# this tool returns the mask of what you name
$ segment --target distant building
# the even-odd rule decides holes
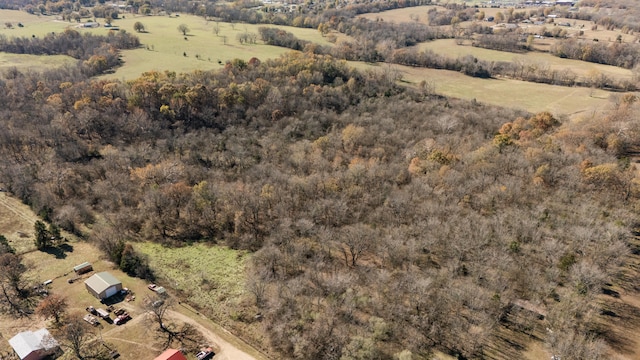
[[[96,274],[95,274],[89,278],[84,282],[87,289],[92,295],[101,300],[105,299],[117,294],[122,288],[122,283],[116,278],[108,272],[101,272]]]
[[[167,350],[153,360],[187,360],[185,356],[178,350],[172,349],[167,349]]]
[[[78,265],[73,268],[74,272],[79,275],[93,270],[92,265],[92,264],[88,262],[84,262],[84,263]]]
[[[21,360],[38,360],[43,359],[55,353],[59,348],[59,344],[50,334],[47,330],[43,328],[34,332],[30,331],[26,331],[19,333],[10,339],[9,338],[9,343]]]

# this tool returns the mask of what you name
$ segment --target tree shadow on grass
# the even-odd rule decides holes
[[[44,249],[42,251],[48,254],[52,255],[56,257],[56,259],[64,259],[67,257],[67,253],[70,253],[74,251],[74,249],[72,245],[65,243],[64,243],[57,246],[51,246],[47,247]]]
[[[635,343],[638,341],[636,336],[640,322],[640,308],[623,302],[608,302],[605,307],[601,310],[601,315],[605,316],[601,318],[603,326],[600,326],[596,331],[607,343],[613,349],[622,354],[633,354],[635,347]]]

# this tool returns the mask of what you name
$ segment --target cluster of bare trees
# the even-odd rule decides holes
[[[611,65],[630,69],[639,65],[640,53],[640,44],[628,43],[623,44],[618,42],[610,43],[604,42],[582,41],[574,39],[568,39],[554,43],[550,49],[550,54],[560,57],[581,60],[591,62]]]

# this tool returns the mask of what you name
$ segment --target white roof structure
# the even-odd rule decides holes
[[[92,287],[95,291],[99,293],[104,291],[110,287],[117,285],[122,283],[108,272],[101,272],[99,273],[95,274],[85,281],[85,285],[86,284]]]
[[[58,343],[50,334],[47,330],[43,328],[34,332],[30,331],[26,331],[19,333],[10,339],[9,342],[12,347],[18,356],[22,359],[30,358],[39,359],[59,347]],[[39,354],[30,356],[34,352]]]

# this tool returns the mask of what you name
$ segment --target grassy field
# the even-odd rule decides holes
[[[42,56],[22,54],[12,54],[0,52],[0,72],[1,72],[14,67],[20,70],[38,70],[44,68],[54,68],[68,64],[69,65],[74,64],[77,60],[67,56],[61,55]]]
[[[418,85],[423,80],[434,85],[436,93],[447,96],[465,99],[475,99],[480,102],[507,107],[523,109],[532,112],[549,111],[555,114],[575,114],[587,111],[594,111],[602,109],[609,104],[610,92],[577,87],[566,87],[520,81],[508,79],[483,79],[470,77],[460,73],[451,71],[392,65],[391,69],[398,72],[405,84],[412,86]],[[388,71],[387,65],[375,65],[351,62],[352,66],[361,69],[371,69],[379,71]]]
[[[241,44],[236,36],[245,33],[254,33],[259,39],[258,30],[261,25],[219,23],[204,20],[203,18],[189,15],[181,15],[177,17],[128,17],[114,21],[114,25],[118,26],[122,29],[133,32],[133,24],[139,21],[144,24],[148,32],[137,34],[144,45],[143,49],[123,51],[124,66],[118,68],[114,74],[104,75],[110,77],[129,79],[139,76],[142,72],[150,70],[169,70],[179,72],[185,72],[195,70],[215,70],[223,67],[226,61],[236,58],[247,60],[253,57],[261,59],[275,58],[291,50],[284,48],[266,45],[259,40],[254,44]],[[278,27],[295,34],[298,38],[325,45],[331,45],[317,30],[288,27]],[[190,28],[186,37],[176,29],[180,24],[185,24]],[[98,33],[103,33],[108,30],[101,28],[83,30]],[[218,36],[213,32],[214,26],[219,26]]]
[[[28,206],[24,204],[12,197],[8,196],[6,192],[0,192],[0,234],[4,235],[17,253],[22,253],[35,249],[34,240],[34,223],[38,219]]]
[[[417,48],[422,51],[427,50],[454,58],[467,55],[471,55],[481,60],[492,61],[517,61],[538,64],[554,70],[570,69],[579,76],[586,77],[595,72],[600,73],[615,79],[625,79],[630,80],[633,76],[631,70],[618,67],[575,60],[560,58],[547,53],[537,52],[532,52],[524,54],[519,54],[513,53],[474,47],[467,43],[459,46],[454,39],[443,39],[419,44]]]
[[[196,70],[215,70],[223,67],[226,61],[236,58],[247,60],[254,56],[260,59],[276,58],[290,49],[266,45],[259,40],[258,29],[262,25],[219,23],[208,21],[201,17],[183,14],[179,16],[141,16],[125,15],[123,19],[114,20],[112,25],[128,32],[134,32],[134,23],[142,22],[147,32],[136,34],[143,45],[140,49],[122,51],[124,65],[111,74],[103,75],[109,78],[132,79],[149,70],[185,72]],[[103,27],[93,28],[82,28],[76,23],[64,22],[53,16],[38,16],[19,11],[0,10],[1,23],[11,22],[15,27],[0,29],[0,33],[9,37],[22,37],[41,36],[51,32],[60,32],[72,27],[82,33],[106,34],[109,30]],[[54,66],[56,61],[61,64],[69,58],[63,57],[25,57],[8,54],[0,54],[0,69],[4,66],[27,66],[33,68]],[[315,29],[308,29],[280,26],[278,27],[294,34],[297,38],[328,46],[333,45]],[[244,33],[256,34],[258,41],[254,44],[241,44],[237,36]],[[190,29],[185,37],[177,28],[183,23]],[[214,32],[215,26],[219,27],[218,37]],[[16,27],[19,21],[24,27]]]
[[[247,259],[246,253],[218,246],[210,246],[203,244],[199,244],[177,248],[167,248],[159,244],[147,243],[135,244],[137,250],[148,256],[151,267],[155,269],[160,284],[174,289],[184,294],[185,298],[196,307],[205,308],[217,319],[223,320],[229,317],[227,310],[240,301],[241,296],[245,293],[243,285],[244,281],[244,266]]]

